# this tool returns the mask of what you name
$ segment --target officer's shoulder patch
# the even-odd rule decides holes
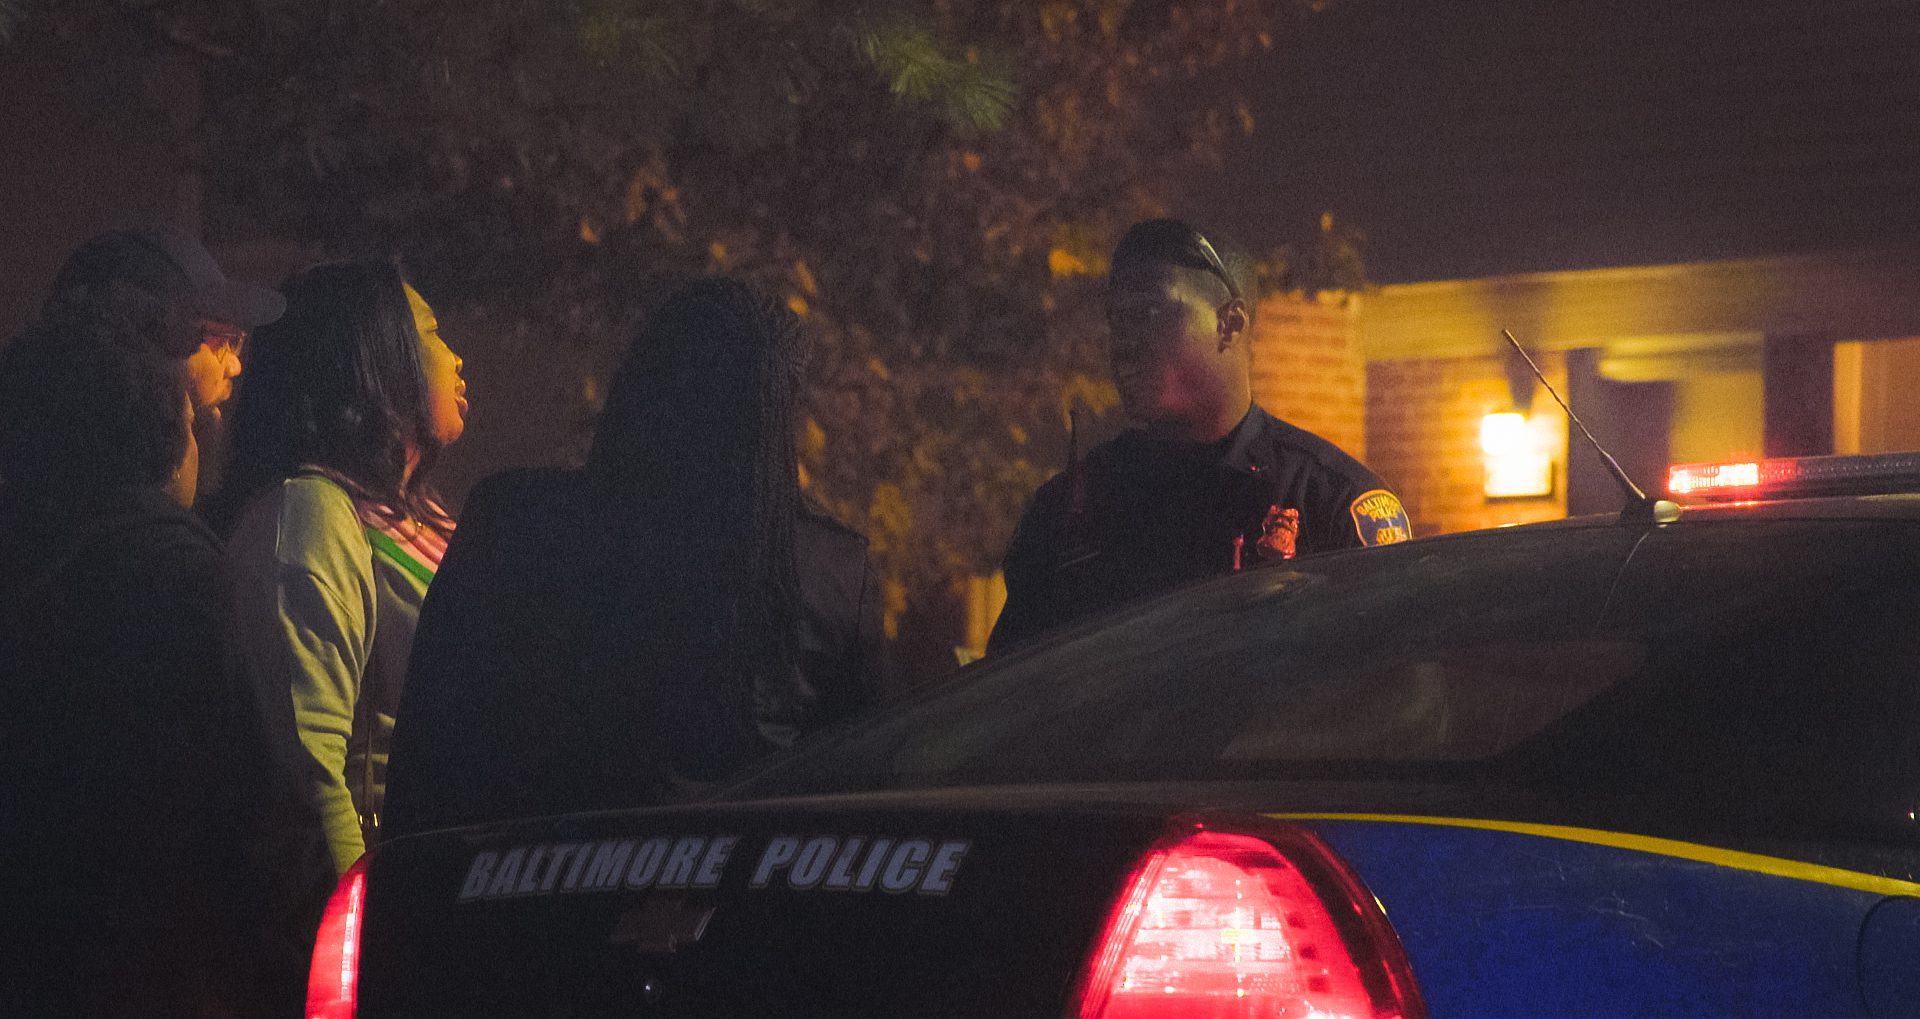
[[[1369,546],[1392,544],[1408,540],[1412,537],[1410,521],[1400,500],[1390,491],[1383,489],[1373,489],[1360,494],[1350,505],[1350,512],[1358,535],[1364,545]]]

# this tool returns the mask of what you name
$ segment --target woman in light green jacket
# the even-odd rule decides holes
[[[460,361],[442,341],[431,309],[388,261],[325,264],[294,276],[286,285],[288,312],[250,342],[233,417],[233,461],[215,513],[229,524],[228,557],[235,578],[237,635],[249,672],[271,695],[290,696],[309,767],[309,788],[339,872],[350,866],[377,836],[388,748],[420,604],[454,525],[424,480],[440,450],[461,436],[467,409]]]

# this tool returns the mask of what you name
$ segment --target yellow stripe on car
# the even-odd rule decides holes
[[[1327,821],[1411,824],[1490,830],[1612,847],[1712,864],[1719,866],[1885,895],[1920,896],[1920,883],[1804,862],[1655,837],[1568,826],[1432,816],[1352,813],[1280,813],[1267,816],[1290,821]]]

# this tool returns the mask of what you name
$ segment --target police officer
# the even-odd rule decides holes
[[[1250,382],[1254,305],[1249,266],[1232,248],[1225,255],[1200,231],[1180,220],[1160,219],[1135,224],[1113,253],[1107,301],[1113,371],[1124,410],[1137,426],[1093,450],[1041,487],[1021,522],[1003,562],[1009,598],[989,642],[994,651],[1092,613],[1198,579],[1323,551],[1395,542],[1411,537],[1408,519],[1398,500],[1369,469],[1322,438],[1277,419],[1252,402]]]

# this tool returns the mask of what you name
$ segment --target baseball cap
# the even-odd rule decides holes
[[[159,301],[184,305],[201,317],[251,329],[277,320],[285,310],[285,297],[273,290],[228,279],[202,243],[195,237],[177,228],[162,227],[133,230],[116,230],[97,235],[80,246],[62,265],[48,301],[49,305],[74,305],[104,298],[105,294],[118,287],[132,287]]]

